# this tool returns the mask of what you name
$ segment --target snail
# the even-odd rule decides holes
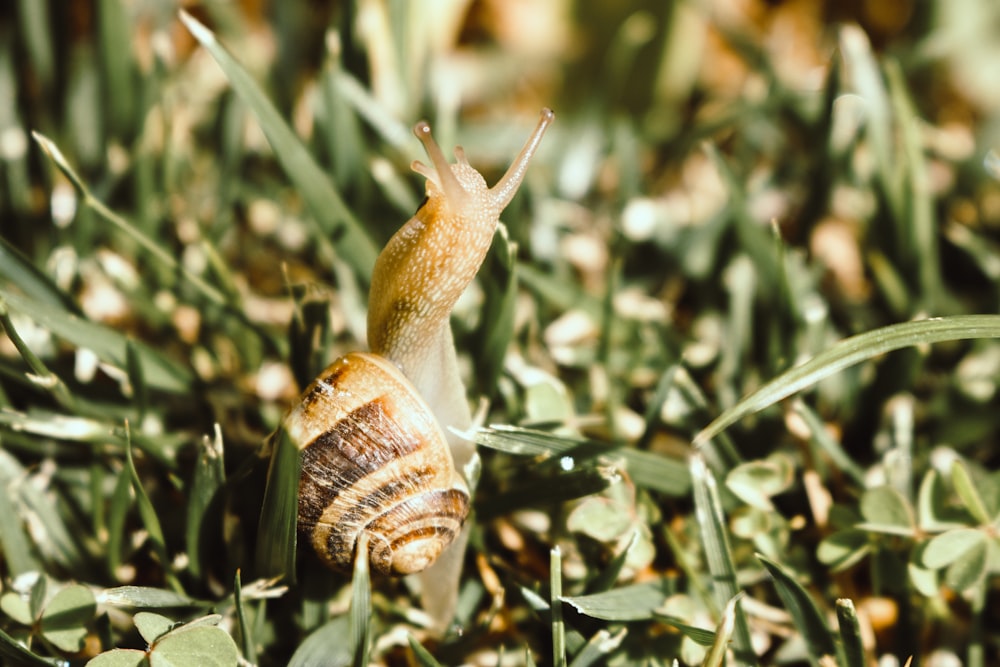
[[[283,419],[282,426],[301,453],[297,527],[299,539],[310,543],[323,563],[338,571],[351,569],[359,534],[367,532],[370,568],[379,574],[400,575],[424,571],[460,536],[470,503],[469,487],[459,471],[475,453],[471,444],[445,429],[468,430],[471,417],[450,328],[450,313],[460,295],[473,280],[491,244],[500,214],[518,190],[531,158],[555,114],[543,108],[538,125],[502,179],[491,189],[467,160],[461,147],[455,147],[456,164],[449,164],[424,121],[413,128],[431,160],[431,167],[415,160],[411,168],[426,178],[426,198],[412,218],[391,238],[376,260],[370,288],[368,327],[369,353],[353,352],[336,360],[308,387]]]

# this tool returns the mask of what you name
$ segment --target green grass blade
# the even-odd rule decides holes
[[[574,596],[565,596],[560,599],[584,615],[607,621],[639,621],[650,620],[655,617],[654,611],[662,606],[667,597],[662,585],[654,583],[641,583],[590,595]]]
[[[179,17],[191,33],[210,53],[225,73],[234,90],[255,115],[284,169],[309,206],[320,228],[318,237],[321,246],[329,250],[335,244],[337,254],[350,264],[358,277],[367,283],[378,251],[360,223],[346,205],[330,180],[252,77],[222,45],[208,28],[182,10]]]
[[[691,469],[696,515],[699,526],[706,559],[711,576],[717,609],[723,608],[741,592],[737,580],[737,571],[730,547],[727,530],[715,479],[700,454],[694,453],[691,458]],[[755,663],[747,620],[740,604],[736,602],[733,649],[738,664],[750,665]]]
[[[18,512],[14,501],[15,493],[12,486],[18,483],[26,472],[18,461],[4,451],[0,455],[0,551],[3,555],[3,561],[12,578],[29,571],[41,571],[42,567],[30,548],[30,541],[25,532],[26,527]]]
[[[957,340],[1000,337],[1000,315],[965,315],[908,322],[891,325],[844,339],[806,362],[782,374],[725,411],[697,434],[693,441],[694,447],[700,447],[742,418],[766,408],[850,366],[888,352],[907,347]]]
[[[820,610],[811,596],[797,580],[779,564],[759,554],[757,556],[771,575],[778,594],[796,626],[805,639],[810,653],[817,662],[827,656],[837,657],[836,647],[831,633]]]
[[[845,667],[866,667],[868,663],[862,641],[860,624],[853,602],[849,599],[837,599],[836,606],[840,637],[843,648],[844,662]]]
[[[41,271],[16,247],[12,245],[4,238],[0,236],[0,277],[15,286],[33,300],[43,301],[53,307],[59,308],[79,314],[78,310],[69,297],[57,287],[47,275]]]
[[[42,488],[26,481],[30,472],[7,450],[0,448],[0,477],[11,480],[6,490],[14,490],[13,503],[18,510],[15,516],[21,521],[28,520],[28,529],[24,534],[34,542],[33,552],[47,565],[55,564],[64,571],[74,572],[80,578],[87,576],[89,564],[78,542],[81,537],[79,530],[71,530],[67,523],[67,519],[60,511],[63,499],[50,488]]]
[[[408,641],[415,658],[417,664],[421,665],[421,667],[443,667],[431,654],[428,650],[421,645],[412,635],[408,635]]]
[[[70,181],[83,199],[83,203],[104,219],[112,224],[118,231],[138,244],[154,259],[172,272],[182,276],[208,300],[221,305],[225,303],[225,299],[221,292],[182,266],[175,257],[164,250],[163,245],[148,236],[124,218],[113,211],[94,195],[83,179],[75,171],[56,144],[50,139],[38,132],[32,132],[33,137],[47,155]]]
[[[210,543],[206,544],[206,540],[219,533],[218,528],[221,524],[218,518],[223,511],[223,502],[222,491],[225,483],[224,452],[221,427],[216,423],[214,439],[206,437],[200,447],[189,492],[186,513],[186,542],[189,559],[189,569],[194,576],[200,578],[202,574],[202,566],[217,558],[212,551],[218,545]]]
[[[368,533],[362,530],[358,538],[355,549],[355,560],[352,581],[352,599],[350,613],[351,642],[354,649],[354,667],[368,667],[372,629],[371,624],[372,616],[371,583],[370,579]]]
[[[561,551],[557,545],[550,551],[550,603],[553,661],[554,667],[565,667],[567,663],[566,648],[566,634],[562,611],[562,568]]]
[[[242,593],[241,573],[238,569],[234,576],[234,587],[233,591],[234,603],[236,613],[238,636],[240,640],[240,646],[243,657],[251,664],[258,663],[255,644],[250,625],[247,620],[247,616],[245,604]]]
[[[0,297],[12,311],[17,311],[33,320],[56,336],[67,341],[76,347],[89,349],[105,361],[119,368],[125,368],[127,364],[126,355],[127,337],[113,329],[81,318],[63,308],[40,301],[36,301],[6,289],[0,286]],[[132,343],[144,370],[145,380],[150,387],[173,393],[189,393],[194,380],[190,370],[143,343],[137,342]]]
[[[729,645],[739,616],[739,602],[743,595],[742,591],[727,602],[710,648],[703,662],[703,667],[720,667],[724,664]]]
[[[595,633],[580,652],[575,655],[569,667],[588,667],[592,665],[600,665],[607,664],[608,656],[620,647],[628,632],[628,628],[622,628],[613,634],[607,630],[602,629]]]
[[[625,460],[629,474],[637,485],[656,490],[675,497],[686,496],[690,490],[690,476],[684,463],[660,455],[623,446],[506,425],[495,425],[478,430],[473,437],[478,445],[516,455],[531,456],[563,454],[580,447],[588,447],[621,457]]]
[[[97,599],[100,604],[123,608],[158,609],[207,609],[212,603],[195,599],[172,590],[145,586],[134,586],[130,585],[106,589],[97,595]]]
[[[0,630],[0,658],[3,658],[3,664],[7,664],[28,667],[52,667],[61,663],[53,659],[44,659],[36,655],[19,643],[12,637],[2,630]]]
[[[257,549],[255,559],[256,577],[285,577],[286,581],[293,582],[296,576],[295,563],[297,532],[298,491],[301,461],[300,453],[283,428],[279,428],[273,437],[273,450],[268,472],[258,531]]]
[[[841,445],[829,432],[819,415],[803,401],[796,400],[792,409],[802,418],[809,430],[813,443],[827,455],[839,468],[843,472],[850,477],[853,482],[863,489],[866,485],[864,469],[854,461]]]
[[[161,524],[151,501],[142,486],[142,482],[134,463],[131,441],[128,439],[129,429],[126,422],[126,435],[128,442],[126,449],[126,458],[127,472],[131,479],[137,507],[140,517],[147,532],[152,546],[159,559],[167,584],[175,591],[183,594],[183,588],[172,568],[172,563],[167,549],[166,540]]]
[[[112,578],[116,578],[121,565],[124,552],[124,545],[127,534],[126,525],[127,514],[131,504],[131,477],[127,474],[119,474],[114,487],[108,509],[108,539],[106,549],[106,559],[108,573]]]

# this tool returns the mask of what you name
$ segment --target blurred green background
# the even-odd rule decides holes
[[[543,429],[539,451],[555,452],[563,437],[627,445],[628,455],[592,451],[572,470],[487,450],[460,612],[465,634],[436,638],[424,631],[406,583],[375,584],[374,661],[420,665],[400,629],[413,632],[446,664],[551,664],[555,637],[549,608],[550,547],[561,546],[567,596],[642,585],[660,595],[640,619],[566,609],[571,664],[699,664],[710,652],[686,626],[716,629],[726,602],[713,597],[706,524],[686,466],[692,437],[714,417],[788,368],[850,336],[917,318],[997,313],[1000,294],[1000,5],[993,0],[704,0],[632,2],[525,1],[169,2],[154,0],[7,0],[0,9],[0,359],[0,478],[10,491],[0,507],[6,660],[29,660],[11,646],[80,663],[111,646],[146,647],[130,624],[137,608],[166,609],[176,622],[216,610],[247,660],[284,665],[319,627],[346,645],[347,579],[313,573],[319,583],[268,603],[257,588],[244,603],[232,595],[235,569],[249,570],[263,475],[258,449],[304,383],[337,354],[363,347],[367,276],[377,248],[416,210],[424,188],[408,164],[425,156],[408,128],[425,117],[445,151],[459,142],[490,183],[501,175],[546,105],[557,112],[476,286],[455,310],[454,327],[472,397],[490,397],[489,422]],[[851,661],[838,634],[839,663],[915,655],[920,664],[995,664],[1000,658],[997,531],[1000,347],[986,324],[940,344],[911,346],[858,364],[745,420],[701,451],[715,476],[753,650],[762,664],[817,660],[828,645],[802,628],[754,554],[761,553],[798,579],[828,624],[841,597],[853,599],[866,657]],[[85,644],[61,644],[11,609],[31,597],[36,621],[55,592],[72,581],[91,586],[99,606],[69,623]],[[206,25],[233,56],[236,69],[222,67],[177,18],[181,8]],[[124,584],[149,588],[118,606],[103,594]],[[267,117],[245,91],[256,82],[278,113]],[[590,663],[586,641],[615,636]],[[29,571],[48,575],[48,594],[22,578]],[[187,596],[158,606],[149,589]]]

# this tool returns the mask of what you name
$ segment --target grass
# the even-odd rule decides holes
[[[536,3],[527,19],[503,4],[427,11],[405,3],[357,3],[335,10],[308,3],[152,5],[95,0],[65,10],[54,3],[16,0],[0,13],[0,179],[0,661],[14,665],[235,664],[673,664],[871,664],[873,660],[979,666],[999,662],[1000,432],[1000,208],[1000,99],[993,79],[1000,55],[987,29],[1000,17],[990,1],[902,3],[892,16],[815,3],[682,3]],[[364,347],[365,296],[375,253],[421,200],[423,183],[407,167],[422,151],[406,128],[427,117],[443,147],[460,143],[490,183],[501,174],[545,105],[557,114],[477,281],[452,318],[472,400],[489,398],[487,425],[475,434],[482,461],[455,622],[442,634],[422,611],[412,582],[328,573],[289,540],[259,541],[273,519],[261,510],[268,471],[264,443],[303,384],[336,355]],[[295,581],[266,578],[294,563]]]

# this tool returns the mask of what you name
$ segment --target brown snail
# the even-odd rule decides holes
[[[492,189],[470,164],[459,146],[455,150],[456,164],[449,164],[423,121],[413,127],[433,166],[414,161],[412,168],[427,178],[427,197],[413,217],[391,238],[376,261],[371,284],[368,320],[369,353],[350,353],[331,364],[306,390],[281,425],[301,451],[302,469],[299,486],[298,533],[331,568],[350,569],[359,534],[367,532],[371,568],[382,574],[407,574],[427,569],[459,537],[469,508],[469,489],[459,470],[475,455],[471,444],[445,430],[448,426],[463,431],[471,425],[470,410],[459,371],[448,317],[458,298],[473,279],[487,253],[501,213],[517,191],[530,159],[555,114],[544,108],[536,128],[504,176]],[[453,558],[443,576],[456,582],[460,561]]]

